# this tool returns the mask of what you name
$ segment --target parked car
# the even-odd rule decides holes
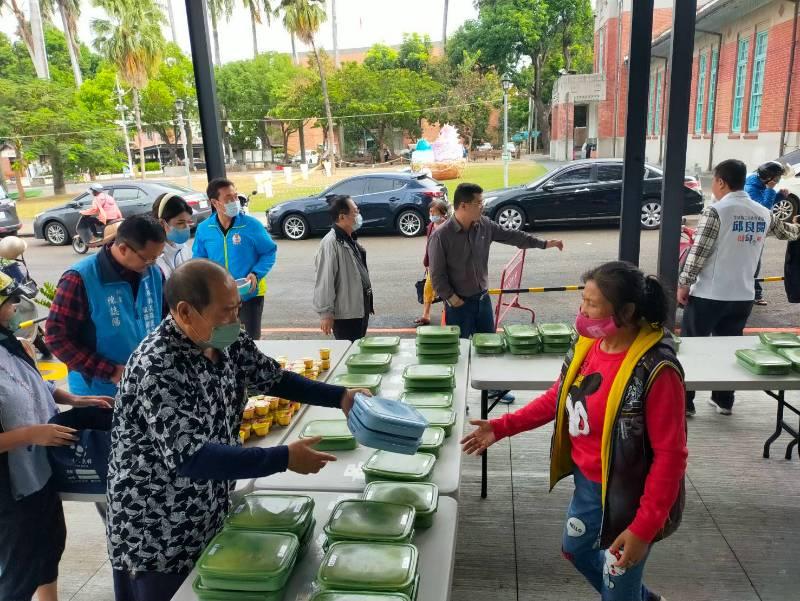
[[[206,194],[169,183],[152,181],[142,182],[125,182],[104,184],[105,191],[114,197],[124,217],[132,215],[151,212],[155,199],[164,192],[171,192],[182,195],[193,209],[193,219],[195,227],[212,213]],[[76,227],[81,211],[89,207],[93,201],[88,189],[66,204],[52,208],[36,215],[33,224],[34,234],[37,239],[44,239],[52,245],[62,245],[69,244],[76,233]]]
[[[790,193],[785,197],[779,196],[772,208],[773,214],[785,221],[790,221],[800,213],[800,164],[791,166],[793,173],[796,169],[799,173],[795,175],[784,176],[776,187],[779,189],[787,189]]]
[[[622,159],[590,159],[571,162],[548,173],[541,178],[527,185],[484,193],[484,213],[505,228],[517,230],[545,223],[576,221],[596,223],[618,221],[620,217],[623,167]],[[654,166],[646,165],[641,211],[641,224],[643,229],[656,229],[660,227],[662,212],[661,191],[664,173]],[[684,182],[684,198],[683,215],[699,214],[705,206],[700,183],[695,177],[686,176]]]
[[[2,185],[0,185],[0,237],[11,235],[16,233],[21,227],[21,223],[16,210],[16,202],[9,197]]]
[[[493,149],[492,144],[488,142],[484,142],[474,148],[478,151],[489,151]]]
[[[331,186],[318,195],[284,202],[267,211],[267,228],[270,233],[283,236],[292,240],[303,239],[314,233],[323,233],[330,229],[331,223],[326,197],[335,194],[344,194],[352,197],[359,208],[364,220],[361,231],[370,233],[383,232],[396,232],[408,238],[422,234],[428,221],[428,207],[434,199],[447,199],[447,188],[426,175],[393,172],[359,175],[343,180]]]

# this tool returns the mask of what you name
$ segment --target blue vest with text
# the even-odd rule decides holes
[[[136,298],[134,300],[132,286],[121,278],[105,256],[101,252],[77,263],[73,268],[82,278],[88,299],[90,316],[95,328],[96,352],[115,364],[125,365],[131,354],[144,338],[159,325],[162,315],[162,274],[157,266],[150,266],[142,275]],[[99,395],[114,396],[117,391],[117,385],[109,381],[94,378],[89,380],[79,372],[70,371],[68,378],[69,388],[72,393],[78,395]]]

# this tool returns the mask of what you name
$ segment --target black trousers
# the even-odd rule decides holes
[[[139,572],[135,576],[125,571],[113,569],[113,582],[116,601],[169,601],[174,595],[188,576],[190,572],[179,573]]]
[[[242,303],[240,311],[240,320],[249,336],[254,340],[261,340],[262,317],[264,304],[264,296],[257,296]]]
[[[758,280],[760,275],[761,267],[761,259],[759,259],[755,275],[754,287],[755,289],[755,300],[761,300],[763,297],[763,289],[762,285]]]
[[[367,332],[369,321],[369,313],[362,318],[334,320],[333,329],[334,336],[336,340],[348,340],[352,342],[364,337]]]
[[[741,336],[753,307],[753,301],[719,301],[690,296],[688,303],[684,310],[681,329],[681,337],[735,336]],[[712,400],[722,408],[731,409],[734,402],[734,391],[714,391],[711,396]],[[687,409],[694,406],[694,392],[686,392],[686,399]]]

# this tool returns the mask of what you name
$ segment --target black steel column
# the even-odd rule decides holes
[[[632,5],[631,35],[628,68],[628,89],[621,212],[621,220],[619,246],[619,258],[639,265],[641,218],[646,143],[647,111],[642,109],[647,105],[643,100],[648,98],[650,78],[650,69],[653,11],[653,0],[636,0]]]
[[[673,15],[672,36],[669,63],[669,93],[667,103],[667,117],[662,196],[662,222],[659,241],[658,262],[658,274],[666,288],[674,307],[676,289],[679,272],[678,257],[685,189],[684,184],[689,117],[689,106],[691,90],[696,10],[697,0],[675,0]]]
[[[216,88],[209,40],[207,6],[206,0],[185,0],[197,97],[207,172],[207,176],[209,180],[226,175],[220,123],[217,108]]]

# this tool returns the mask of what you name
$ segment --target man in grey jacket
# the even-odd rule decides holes
[[[328,336],[332,331],[336,339],[354,341],[365,336],[368,326],[370,314],[374,313],[371,283],[367,266],[366,251],[356,240],[355,231],[361,227],[363,220],[358,208],[350,196],[334,195],[328,198],[333,225],[332,229],[322,240],[315,258],[315,273],[314,308],[320,317],[320,329]]]

